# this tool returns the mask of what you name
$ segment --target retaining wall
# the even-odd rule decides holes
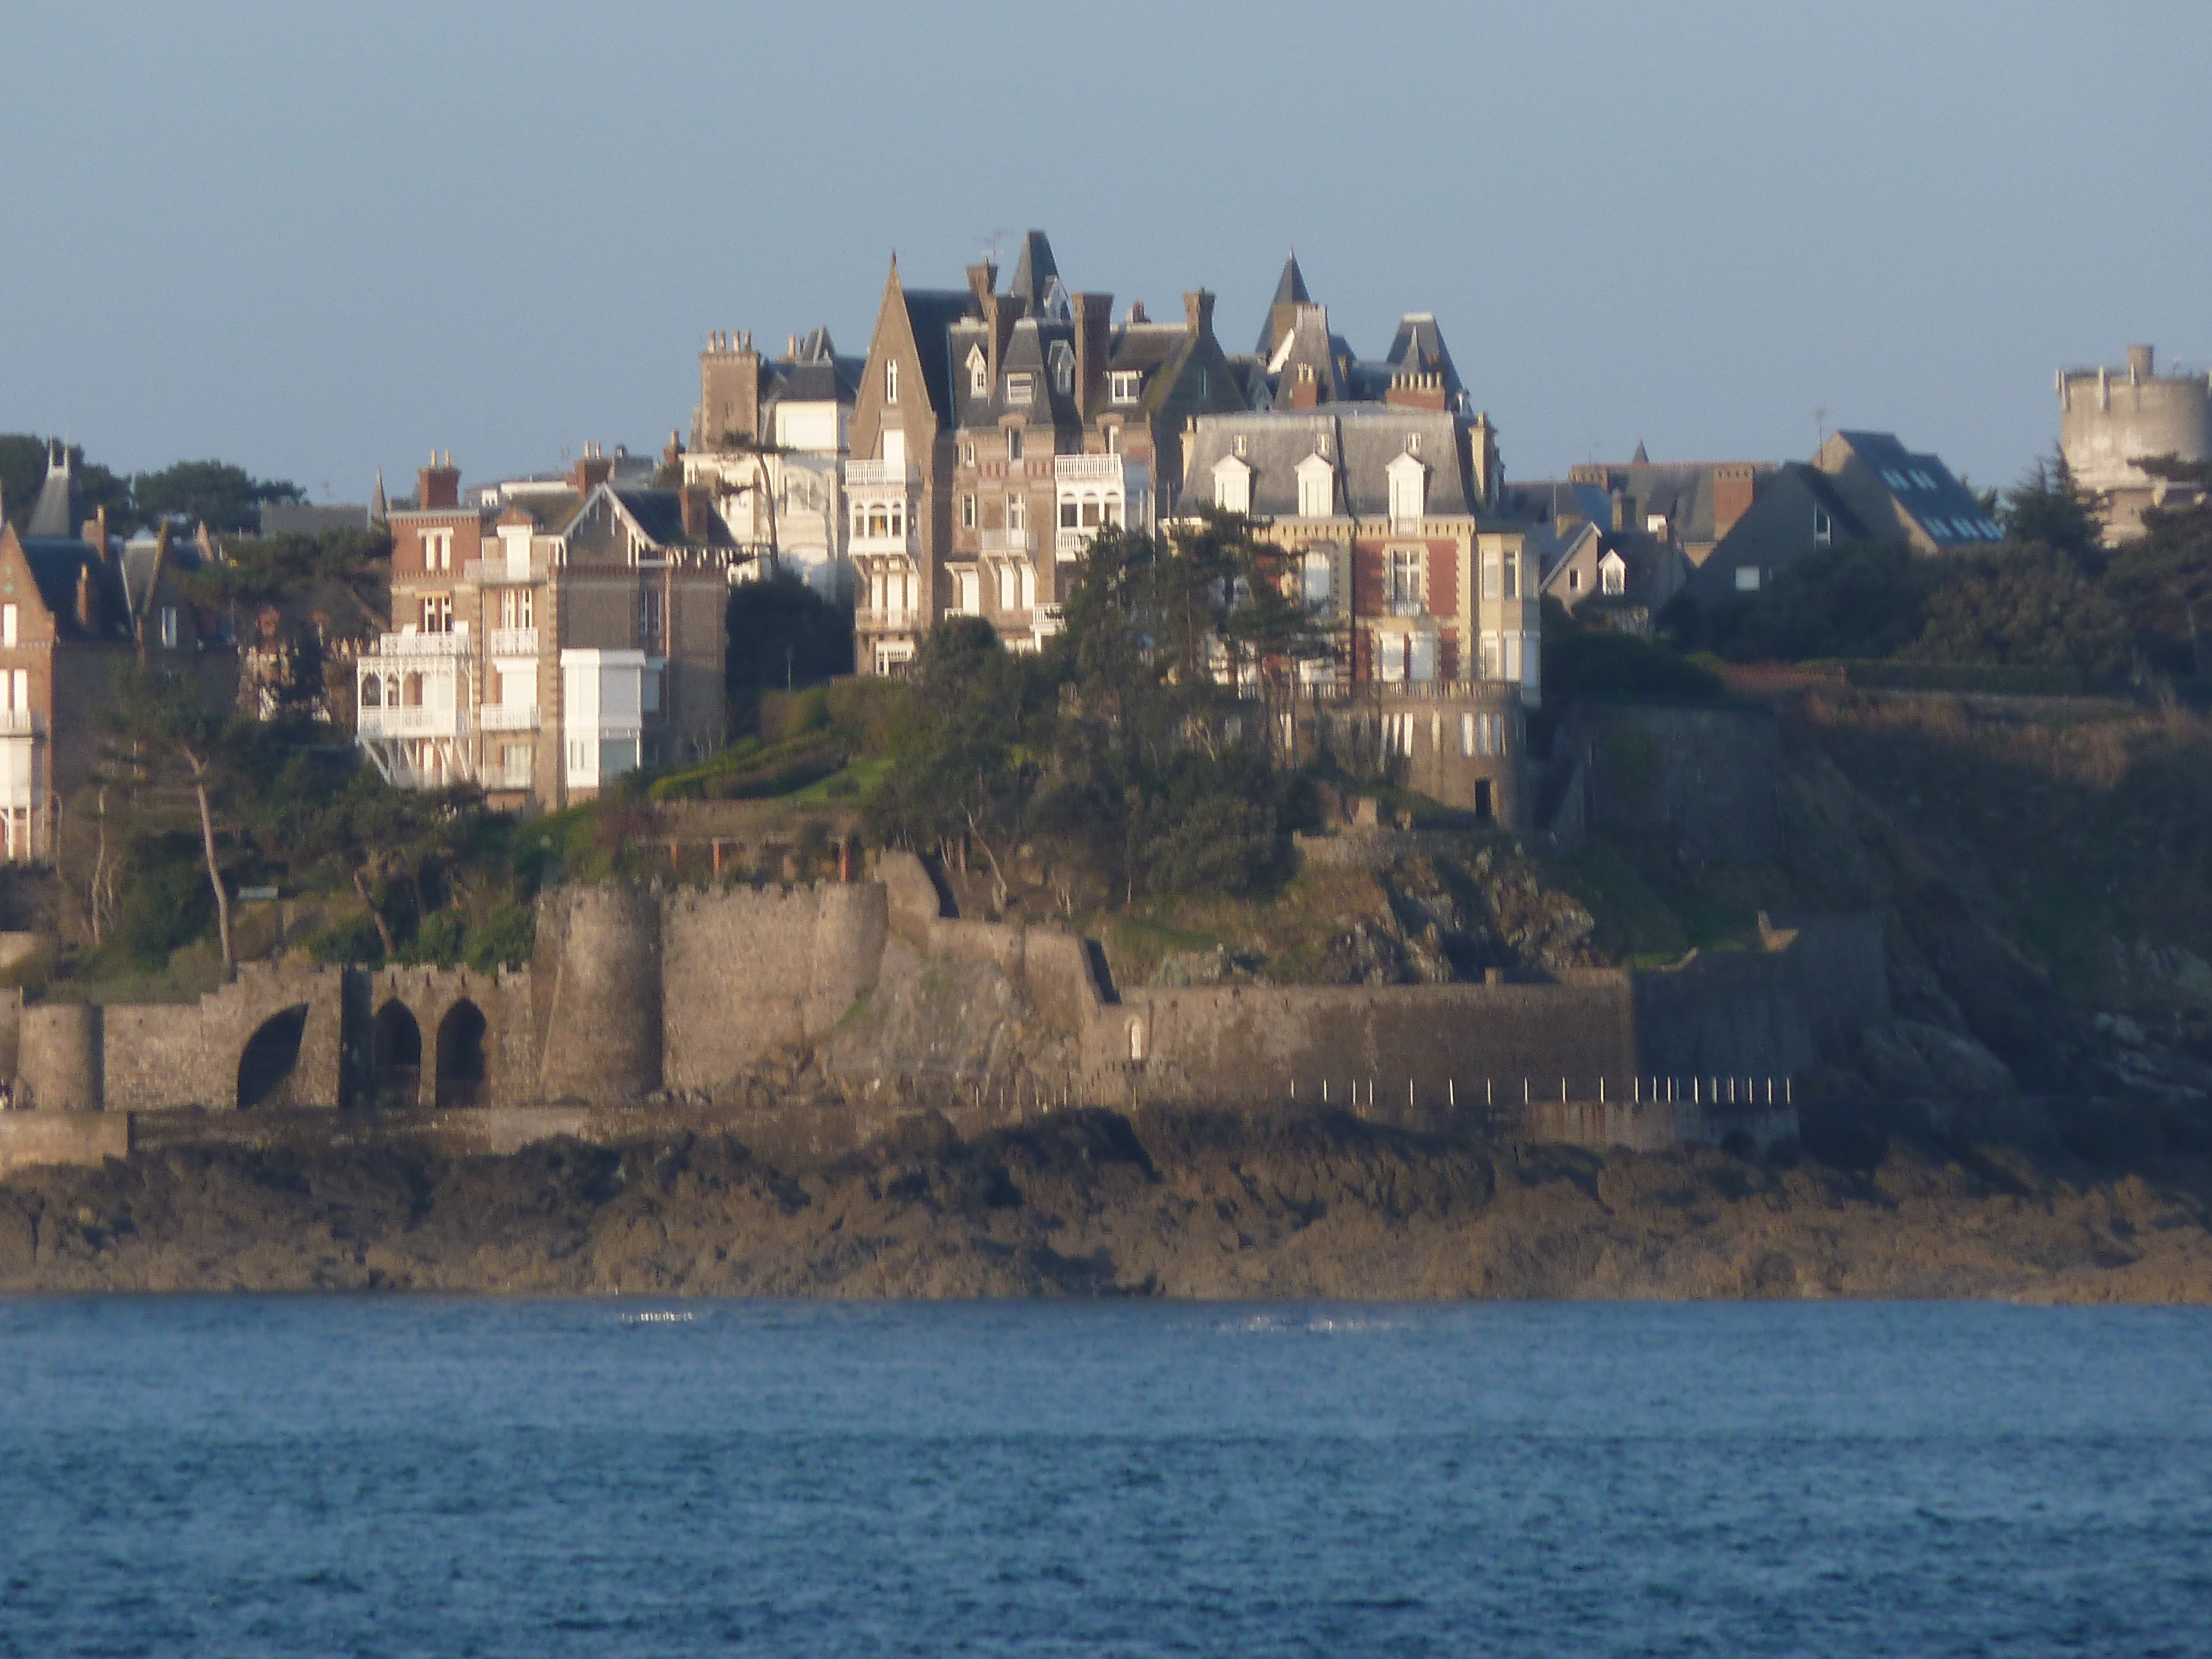
[[[0,1176],[24,1167],[59,1164],[97,1166],[110,1158],[127,1158],[131,1148],[131,1121],[126,1114],[43,1110],[0,1113]]]

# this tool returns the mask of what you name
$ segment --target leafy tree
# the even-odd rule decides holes
[[[2062,453],[2057,452],[2039,461],[2006,495],[2002,516],[2008,538],[2015,543],[2039,544],[2081,557],[2092,556],[2100,544],[2100,529],[2093,497],[2077,484]]]
[[[2092,683],[2109,682],[2124,668],[2129,653],[2127,618],[2099,580],[2093,559],[2046,546],[2027,546],[1956,560],[1929,595],[1926,623],[1918,637],[1896,654],[1905,659],[1929,662],[2074,668]]]
[[[1542,645],[1546,700],[1551,705],[1579,696],[1708,698],[1722,696],[1724,687],[1713,674],[1664,644],[1614,630],[1577,627],[1557,600],[1547,599],[1543,604]]]
[[[2136,647],[2151,665],[2166,672],[2199,676],[2212,672],[2212,643],[2203,637],[2212,629],[2212,507],[2201,492],[2212,491],[2212,466],[2155,460],[2142,463],[2146,470],[2185,487],[2171,506],[2145,510],[2142,536],[2111,553],[2105,579],[2113,599],[2124,612]]]
[[[196,804],[207,884],[214,902],[223,969],[227,975],[234,969],[230,902],[218,858],[214,796],[230,782],[230,714],[223,704],[192,678],[133,666],[118,674],[117,695],[106,711],[112,737],[111,762],[142,794],[189,788]]]
[[[290,481],[256,479],[239,466],[213,459],[178,462],[161,471],[137,475],[131,484],[132,502],[137,514],[148,520],[172,515],[206,524],[216,531],[245,531],[258,528],[263,504],[304,500],[304,493]]]
[[[1925,625],[1928,590],[1942,574],[1930,561],[1917,559],[1903,544],[1853,544],[1818,550],[1791,562],[1757,595],[1729,596],[1699,611],[1687,603],[1671,605],[1662,619],[1682,645],[1702,647],[1734,660],[1802,659],[1821,658],[1887,657],[1919,635]]]

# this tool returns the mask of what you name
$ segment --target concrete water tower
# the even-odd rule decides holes
[[[2076,482],[2099,497],[2108,544],[2129,539],[2141,533],[2142,509],[2172,498],[2176,487],[2142,469],[2140,461],[2166,456],[2197,464],[2212,460],[2212,377],[2202,373],[2158,376],[2152,346],[2129,346],[2125,368],[2061,369],[2057,378],[2061,414],[2060,448]]]

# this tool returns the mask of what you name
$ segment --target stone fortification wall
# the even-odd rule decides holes
[[[19,1046],[17,1104],[21,1108],[59,1113],[85,1113],[102,1109],[101,1064],[102,1011],[88,1004],[60,1003],[35,1006],[23,1011]]]
[[[246,963],[231,983],[185,1005],[112,1005],[101,1010],[104,1091],[100,1105],[112,1111],[145,1111],[190,1107],[230,1109],[239,1106],[240,1066],[248,1042],[271,1021],[283,1021],[287,1047],[294,1026],[299,1037],[289,1091],[293,1104],[336,1109],[344,1097],[343,973],[340,969]]]
[[[710,1090],[727,1083],[776,1048],[821,1042],[877,978],[890,926],[888,896],[881,883],[826,884],[795,889],[675,894],[667,898],[660,918],[664,1082],[670,1090]]]
[[[661,1087],[663,1078],[661,910],[658,895],[617,885],[556,889],[539,898],[532,976],[532,1040],[538,1099],[613,1103],[632,1098]]]
[[[1755,862],[1774,860],[1782,851],[1778,788],[1778,726],[1771,707],[1722,703],[1583,701],[1571,708],[1553,743],[1550,826],[1569,836],[1600,827],[1643,836],[1661,826],[1674,830],[1686,855],[1701,861]]]
[[[1523,1112],[1519,1130],[1530,1140],[1583,1146],[1596,1151],[1617,1148],[1654,1152],[1684,1146],[1723,1146],[1739,1136],[1762,1150],[1797,1139],[1799,1115],[1778,1088],[1775,1104],[1765,1103],[1763,1088],[1759,1103],[1736,1105],[1697,1103],[1688,1101],[1534,1102]]]
[[[1122,1102],[1190,1100],[1250,1106],[1272,1102],[1313,1103],[1326,1085],[1332,1104],[1373,1097],[1377,1103],[1471,1105],[1557,1090],[1565,1079],[1571,1093],[1595,1093],[1600,1077],[1630,1078],[1636,1060],[1629,975],[1599,971],[1565,984],[1365,987],[1240,987],[1135,991],[1100,1014],[1085,1050],[1089,1079]]]
[[[20,1168],[36,1165],[71,1164],[96,1166],[109,1158],[127,1158],[131,1148],[132,1120],[127,1114],[42,1111],[0,1114],[0,1176]]]
[[[1790,1077],[1818,1063],[1821,1054],[1793,964],[1786,951],[1694,952],[1674,967],[1635,975],[1636,1075],[1682,1080],[1711,1076]]]

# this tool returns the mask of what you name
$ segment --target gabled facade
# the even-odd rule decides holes
[[[404,787],[431,787],[474,781],[496,806],[552,808],[594,795],[609,779],[641,766],[698,759],[726,737],[724,672],[729,572],[744,557],[704,487],[662,490],[615,483],[613,462],[590,448],[563,487],[504,489],[464,507],[457,472],[442,456],[422,474],[417,507],[392,512],[393,628],[356,662],[356,737],[384,776]]]
[[[151,666],[228,678],[234,660],[224,641],[203,637],[199,617],[182,591],[178,574],[201,562],[201,546],[166,523],[138,544],[109,536],[104,511],[75,525],[76,501],[66,451],[55,445],[27,536],[0,522],[0,858],[10,862],[47,861],[56,854],[62,801],[92,775],[100,752],[100,720],[112,702],[115,674],[143,655]]]
[[[852,556],[860,578],[857,664],[861,673],[899,672],[922,631],[946,614],[981,617],[1014,648],[1035,648],[1058,630],[1060,605],[1075,563],[1092,535],[1119,525],[1148,529],[1158,518],[1162,478],[1177,476],[1185,427],[1194,415],[1243,409],[1241,384],[1212,334],[1212,295],[1188,294],[1182,324],[1153,324],[1137,306],[1115,325],[1109,295],[1068,289],[1042,231],[1026,235],[1006,291],[1000,292],[995,264],[970,266],[966,292],[904,290],[894,268],[856,404],[847,477]]]

